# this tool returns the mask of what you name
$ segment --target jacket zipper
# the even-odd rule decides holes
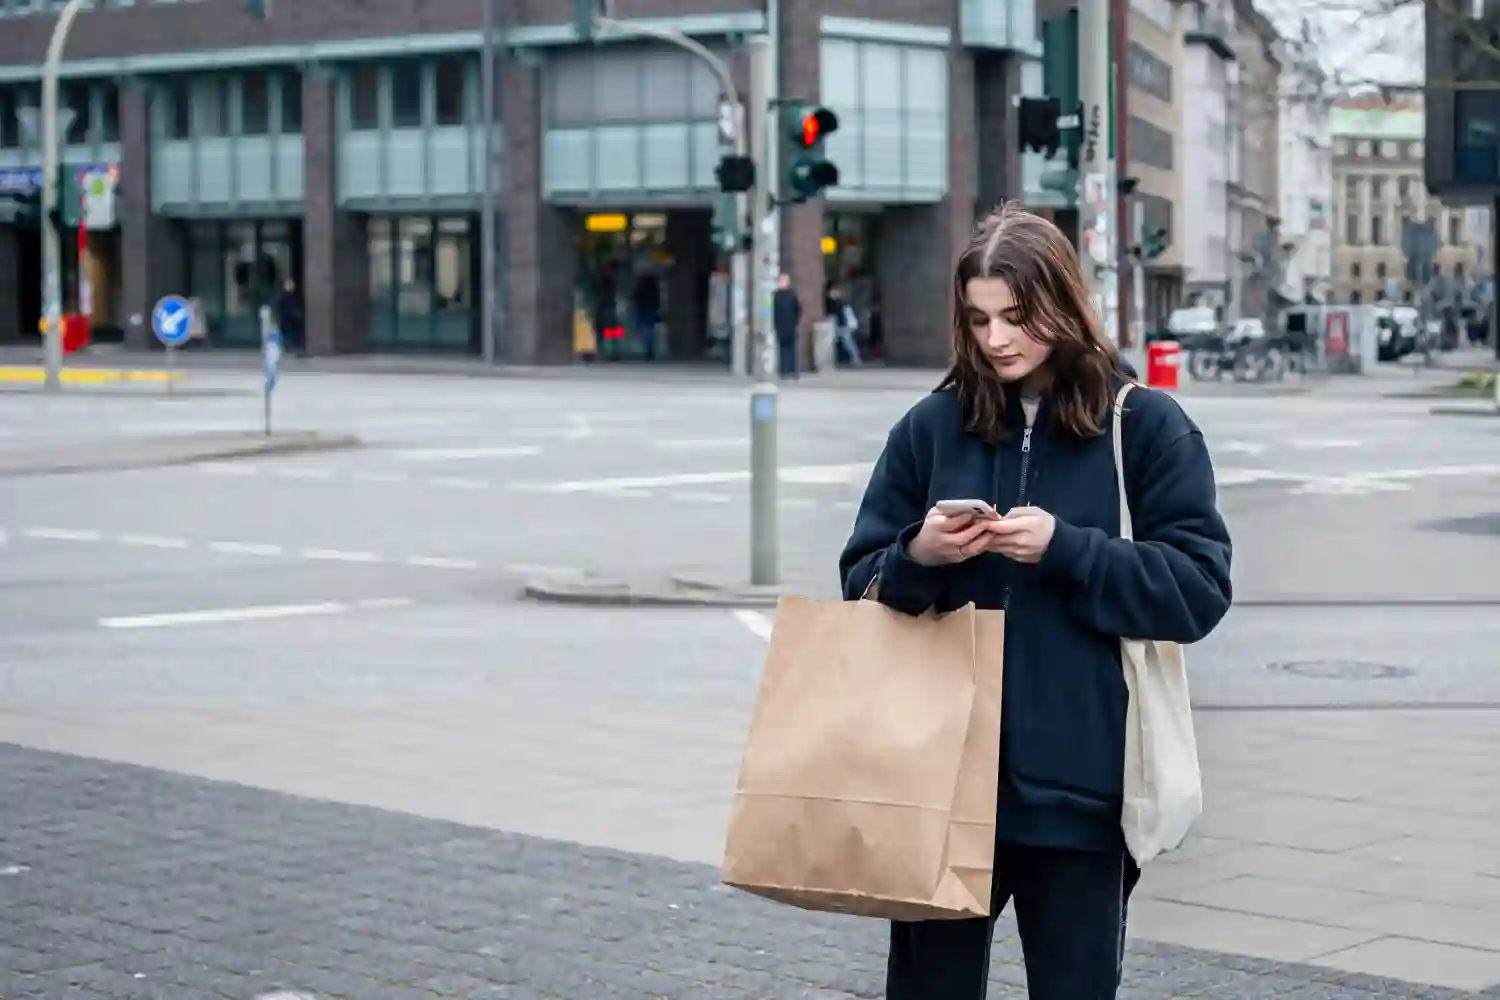
[[[1034,419],[1029,413],[1021,444],[1020,484],[1016,501],[1013,506],[1018,507],[1025,505],[1028,483],[1032,446],[1033,424]],[[1003,594],[1002,609],[1008,611],[1012,594],[1013,585],[1008,583]],[[1016,572],[1013,567],[1012,573]]]

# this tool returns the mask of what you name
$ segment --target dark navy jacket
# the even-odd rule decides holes
[[[920,401],[895,424],[873,472],[840,564],[845,598],[858,600],[878,573],[880,602],[909,614],[956,609],[972,601],[980,608],[1000,608],[1011,589],[1006,629],[998,838],[1004,842],[1094,850],[1121,850],[1120,818],[1127,695],[1119,657],[1119,637],[1195,642],[1209,634],[1231,606],[1231,541],[1216,506],[1214,472],[1200,431],[1172,397],[1137,386],[1126,399],[1122,443],[1135,542],[1121,541],[1111,431],[1082,441],[1051,425],[1048,402],[1044,399],[1031,437],[1024,502],[1054,514],[1057,528],[1040,564],[1023,565],[991,552],[952,566],[923,567],[905,555],[927,512],[940,499],[983,498],[1004,513],[1021,497],[1023,412],[1013,392],[1007,415],[1016,431],[996,448],[965,431],[955,392],[941,389]]]

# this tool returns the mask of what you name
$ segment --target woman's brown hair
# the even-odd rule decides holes
[[[1006,439],[1006,388],[970,331],[967,287],[971,278],[1003,279],[1011,290],[1023,328],[1035,339],[1052,346],[1046,365],[1052,377],[1050,410],[1057,425],[1077,438],[1100,434],[1113,404],[1115,380],[1124,375],[1117,352],[1104,333],[1101,322],[1092,306],[1073,246],[1055,225],[1009,202],[982,219],[954,269],[953,360],[938,390],[952,387],[958,395],[966,429],[993,443]]]

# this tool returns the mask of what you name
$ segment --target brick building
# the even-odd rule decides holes
[[[151,305],[164,293],[196,298],[210,345],[254,345],[256,308],[290,275],[301,283],[311,352],[478,350],[480,336],[481,2],[366,0],[275,3],[268,21],[253,20],[235,0],[99,0],[76,20],[64,54],[62,104],[73,111],[63,154],[68,167],[118,168],[115,222],[89,234],[84,266],[95,326],[147,347]],[[867,316],[875,312],[893,361],[929,364],[947,357],[948,270],[977,213],[1009,195],[1040,199],[1040,159],[1015,153],[1012,96],[1042,91],[1041,51],[1031,7],[974,0],[780,0],[781,94],[822,100],[843,118],[828,147],[843,180],[826,201],[791,210],[781,253],[810,319],[822,313],[824,281],[837,276]],[[521,0],[496,5],[508,21],[498,83],[501,286],[506,312],[497,343],[502,361],[555,364],[571,359],[571,313],[613,295],[627,308],[636,282],[650,275],[661,289],[665,356],[698,359],[711,349],[713,276],[726,262],[710,245],[718,98],[709,73],[675,47],[638,41],[580,45],[572,25],[573,0]],[[0,0],[0,341],[36,336],[39,230],[23,208],[41,158],[21,119],[38,103],[40,67],[60,2]],[[727,57],[742,88],[747,81],[743,37],[768,30],[766,0],[617,0],[614,15],[680,29]],[[76,280],[70,280],[65,306],[76,309]]]

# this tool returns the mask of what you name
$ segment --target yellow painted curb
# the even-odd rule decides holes
[[[93,385],[115,383],[162,383],[180,381],[186,374],[180,371],[94,368],[64,368],[60,374],[61,381],[66,384]],[[40,384],[45,382],[45,368],[38,366],[0,366],[0,382]]]

